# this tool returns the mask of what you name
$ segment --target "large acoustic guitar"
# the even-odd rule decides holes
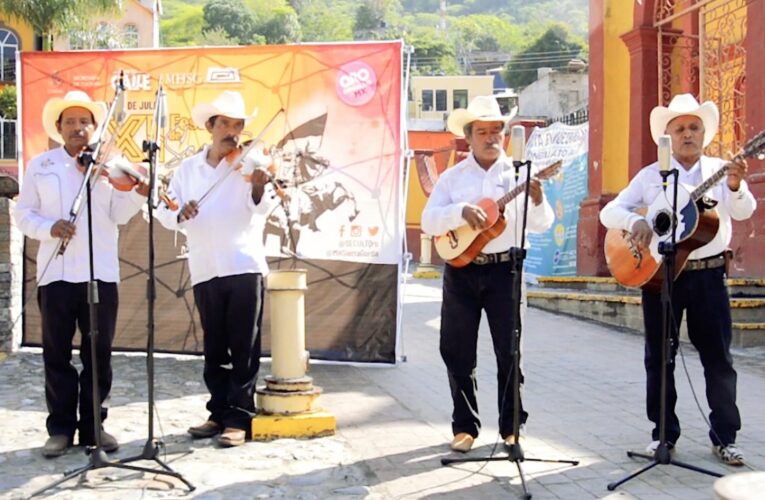
[[[503,232],[507,224],[503,214],[505,206],[520,194],[525,191],[526,183],[520,184],[497,200],[485,198],[475,203],[487,213],[487,229],[473,229],[467,224],[436,237],[434,243],[438,255],[453,267],[463,267],[473,261],[489,241],[495,238]],[[542,181],[556,175],[562,164],[562,161],[558,161],[536,172],[533,178]]]
[[[649,207],[637,211],[646,217],[646,221],[654,232],[648,248],[639,247],[633,242],[630,232],[619,229],[608,229],[605,239],[605,255],[608,268],[615,279],[624,286],[643,289],[656,292],[660,291],[664,276],[663,258],[658,249],[661,242],[670,242],[672,237],[672,186],[659,195]],[[718,216],[713,204],[707,203],[704,199],[704,194],[726,176],[730,164],[739,159],[753,157],[765,149],[765,129],[746,144],[740,153],[697,187],[693,188],[679,183],[678,188],[676,230],[675,279],[682,272],[690,253],[711,241],[717,233],[719,226]]]

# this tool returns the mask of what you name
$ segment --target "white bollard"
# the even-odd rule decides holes
[[[273,271],[267,276],[266,283],[270,302],[272,373],[273,377],[280,380],[298,379],[304,377],[307,370],[308,354],[305,348],[305,292],[307,288],[307,271],[303,269],[297,270]]]

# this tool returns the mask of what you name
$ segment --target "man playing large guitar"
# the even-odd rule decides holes
[[[723,462],[730,465],[743,465],[743,455],[735,444],[736,433],[742,425],[736,403],[736,375],[729,350],[731,339],[731,315],[725,277],[726,249],[731,240],[732,220],[749,219],[757,206],[744,178],[748,167],[743,158],[732,162],[703,155],[703,148],[710,144],[718,130],[719,112],[714,102],[698,103],[690,93],[674,96],[668,107],[658,106],[651,113],[650,122],[653,139],[658,143],[660,135],[667,134],[671,137],[672,149],[671,167],[678,170],[679,183],[696,188],[693,193],[704,191],[719,220],[719,229],[708,236],[708,242],[691,251],[681,273],[676,278],[671,299],[673,315],[671,339],[673,361],[677,350],[679,326],[685,311],[690,340],[699,352],[705,375],[707,400],[711,409],[709,434],[715,455]],[[643,251],[655,240],[657,227],[635,211],[639,208],[651,206],[659,197],[667,196],[662,185],[659,163],[655,162],[642,169],[622,192],[601,211],[600,220],[606,227],[626,231],[636,248]],[[646,345],[644,362],[647,375],[647,416],[654,424],[652,439],[646,450],[651,455],[658,446],[661,397],[662,347],[662,308],[659,293],[654,289],[644,287],[642,293]],[[675,412],[676,396],[672,362],[667,371],[666,437],[671,449],[680,437],[680,422]],[[706,180],[716,178],[722,181],[714,185]],[[672,192],[671,180],[666,193]]]
[[[451,444],[452,450],[465,452],[470,449],[480,429],[476,396],[476,344],[482,309],[486,311],[497,359],[498,371],[499,431],[509,445],[513,439],[513,399],[511,390],[507,390],[512,364],[511,344],[513,319],[511,266],[508,249],[519,246],[524,196],[519,196],[503,207],[507,226],[485,245],[482,252],[464,267],[445,266],[440,336],[440,351],[447,369],[453,402],[452,427],[454,438]],[[483,198],[497,199],[516,186],[514,163],[504,153],[505,126],[512,116],[502,115],[496,98],[479,96],[472,100],[467,109],[456,109],[448,118],[448,129],[458,137],[465,137],[471,149],[470,156],[444,172],[438,180],[422,214],[422,231],[432,235],[441,235],[467,224],[474,229],[488,229],[492,217],[476,203]],[[554,211],[545,199],[540,181],[531,178],[529,190],[528,230],[536,232],[544,231],[553,224]],[[525,182],[527,171],[523,167],[517,184]],[[521,407],[521,423],[525,422],[527,415]]]

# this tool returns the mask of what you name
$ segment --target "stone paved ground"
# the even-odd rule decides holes
[[[235,449],[218,449],[209,440],[191,441],[184,432],[188,425],[204,420],[205,389],[201,380],[202,364],[199,358],[165,356],[156,358],[157,434],[166,445],[161,458],[198,488],[188,495],[180,482],[166,476],[106,467],[71,480],[46,493],[52,499],[204,498],[208,499],[290,498],[301,499],[348,498],[448,498],[460,499],[520,497],[519,476],[512,461],[441,466],[439,459],[453,455],[448,451],[450,405],[445,371],[438,355],[439,281],[415,280],[406,285],[402,349],[407,361],[395,367],[313,364],[311,373],[325,392],[318,402],[337,416],[339,433],[329,438],[248,443]],[[620,487],[616,492],[607,492],[606,485],[642,464],[624,454],[628,448],[641,449],[648,443],[650,429],[643,412],[642,342],[639,336],[532,309],[524,324],[525,405],[531,414],[523,447],[527,457],[581,460],[578,466],[527,461],[522,464],[529,488],[535,499],[655,498],[711,499],[714,478],[673,466],[659,466]],[[36,352],[20,352],[0,360],[0,417],[5,431],[0,442],[0,498],[21,498],[61,477],[61,473],[88,463],[81,448],[73,448],[66,456],[52,460],[43,459],[39,450],[46,437],[41,355]],[[114,361],[115,380],[107,429],[121,441],[118,459],[140,454],[147,437],[145,359],[135,355],[116,355]],[[738,440],[753,469],[765,468],[765,352],[747,351],[736,355],[739,378],[739,400],[744,426]],[[705,425],[680,364],[677,370],[679,394],[678,412],[684,429],[675,458],[726,474],[740,471],[717,463],[710,452]],[[484,429],[471,456],[490,455],[497,438],[494,362],[488,331],[483,324],[480,337],[478,381]],[[702,371],[693,348],[685,346],[687,369],[705,408]],[[156,469],[156,463],[143,461],[132,463]]]

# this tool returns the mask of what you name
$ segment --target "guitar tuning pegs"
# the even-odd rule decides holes
[[[757,159],[760,160],[765,160],[765,153],[761,153],[757,154]]]

